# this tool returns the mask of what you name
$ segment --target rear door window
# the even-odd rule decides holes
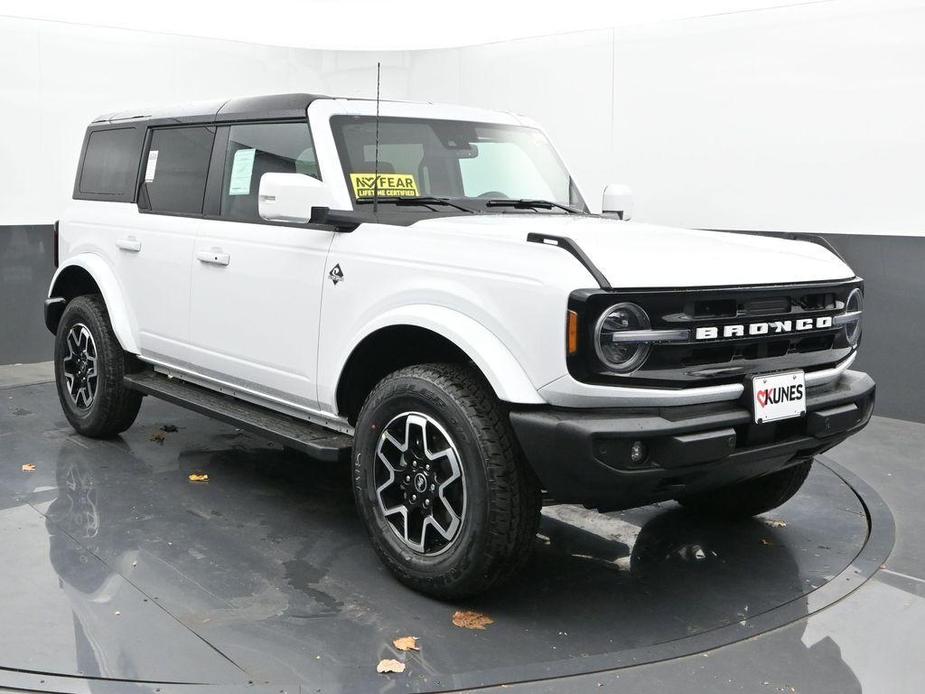
[[[226,219],[251,222],[260,221],[257,200],[261,176],[266,173],[299,173],[321,179],[313,142],[308,124],[304,121],[284,123],[254,123],[228,126],[228,141],[224,162],[220,209],[220,215]]]
[[[178,214],[201,214],[210,158],[215,131],[214,127],[195,126],[155,129],[152,133],[146,157],[142,164],[143,178],[140,200],[141,206],[154,212]]]

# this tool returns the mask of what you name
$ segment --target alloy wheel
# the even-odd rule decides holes
[[[94,401],[98,386],[97,355],[96,346],[90,331],[84,324],[78,323],[71,327],[66,338],[67,355],[63,358],[62,365],[66,386],[70,397],[75,406],[79,409],[85,410],[90,408]]]
[[[383,429],[377,443],[374,476],[379,510],[395,534],[406,547],[430,557],[445,552],[457,538],[466,514],[466,495],[464,474],[457,447],[448,433],[434,418],[420,412],[405,412],[393,418]]]

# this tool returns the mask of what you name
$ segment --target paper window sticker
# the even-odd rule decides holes
[[[241,149],[235,152],[230,179],[228,194],[232,196],[239,195],[250,195],[251,181],[256,150],[254,149]]]
[[[148,156],[145,174],[145,183],[153,182],[155,177],[158,154],[158,150],[150,150]]]

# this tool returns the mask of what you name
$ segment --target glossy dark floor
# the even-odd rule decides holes
[[[214,421],[147,398],[137,424],[120,439],[103,443],[76,436],[64,421],[51,383],[0,389],[0,684],[64,691],[186,691],[193,684],[217,685],[216,691],[314,691],[427,690],[492,685],[614,669],[713,649],[795,621],[847,595],[880,566],[892,544],[892,520],[875,493],[836,465],[817,465],[799,496],[767,517],[733,525],[705,522],[669,503],[607,516],[568,506],[546,508],[534,558],[516,584],[465,604],[439,603],[402,588],[377,562],[356,516],[345,470],[291,454]],[[495,620],[486,631],[464,631],[450,622],[455,609],[479,610]],[[420,637],[421,653],[397,654],[391,640],[405,634]],[[376,662],[395,656],[408,664],[402,675],[376,675]],[[882,525],[874,547],[868,539],[870,507]],[[850,669],[835,667],[833,676],[853,683]],[[190,482],[189,474],[208,474],[208,482]]]

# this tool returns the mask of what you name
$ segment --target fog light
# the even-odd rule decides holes
[[[643,441],[637,440],[632,443],[630,451],[630,459],[632,463],[638,465],[645,461],[647,457],[647,448]]]

